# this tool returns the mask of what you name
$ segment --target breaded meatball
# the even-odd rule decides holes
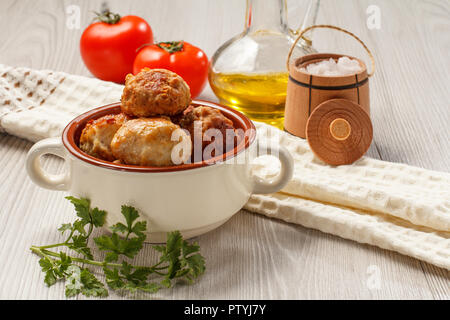
[[[111,148],[115,158],[126,164],[145,166],[166,166],[183,163],[190,158],[191,150],[191,142],[189,136],[177,125],[173,123],[167,118],[138,118],[126,122],[116,133],[111,143]],[[172,135],[177,129],[177,139],[172,140]],[[172,149],[176,146],[176,149]]]
[[[119,114],[113,114],[104,116],[95,120],[92,120],[87,123],[81,134],[79,145],[80,149],[92,156],[97,158],[109,161],[114,161],[115,159],[111,151],[110,144],[113,137],[117,131],[129,118],[126,114],[121,113]]]
[[[194,144],[198,141],[202,141],[202,153],[206,147],[212,143],[215,143],[215,136],[218,132],[210,131],[208,133],[208,129],[216,129],[221,132],[222,140],[213,148],[219,150],[220,150],[220,143],[222,144],[222,149],[220,153],[223,153],[233,149],[237,141],[234,135],[230,135],[230,133],[234,133],[234,127],[233,122],[222,114],[220,110],[211,107],[203,106],[199,106],[191,109],[191,106],[179,121],[180,127],[189,131],[194,148],[197,148]],[[211,154],[207,154],[205,160],[211,156],[216,156],[220,155],[215,153],[216,150],[212,150]],[[198,129],[201,124],[201,130],[195,130],[195,124],[198,120]],[[227,130],[233,130],[227,134]],[[194,150],[194,154],[199,151]]]
[[[175,73],[164,69],[153,69],[145,68],[135,76],[129,73],[126,77],[125,86],[121,99],[123,112],[131,116],[142,117],[146,117],[162,115],[173,115],[181,112],[190,105],[191,99],[189,87],[183,79]]]
[[[171,116],[170,117],[171,121],[179,126],[183,118],[195,108],[195,106],[191,104],[185,109],[183,111]]]

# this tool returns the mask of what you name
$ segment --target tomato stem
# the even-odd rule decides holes
[[[118,14],[112,13],[112,12],[108,10],[102,13],[94,12],[96,15],[95,19],[94,17],[94,21],[96,20],[109,24],[115,24],[119,22],[121,18],[122,17]]]
[[[180,51],[183,49],[184,43],[183,41],[172,41],[168,42],[160,42],[156,44],[158,47],[170,53],[172,53]]]

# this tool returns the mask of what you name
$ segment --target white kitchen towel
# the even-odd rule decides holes
[[[47,70],[39,71],[26,68],[14,68],[0,64],[0,132],[5,131],[9,133],[34,142],[46,138],[60,135],[66,124],[74,117],[94,107],[120,101],[122,86],[114,83],[102,81],[95,79]]]
[[[326,165],[314,156],[306,141],[269,126],[257,124],[259,138],[271,143],[278,143],[288,148],[294,159],[294,177],[280,193],[266,195],[253,195],[245,206],[247,210],[319,230],[345,238],[399,252],[450,270],[450,174],[364,157],[351,165],[337,167]],[[257,159],[253,170],[257,175],[268,178],[275,176],[279,170],[279,163],[270,159]]]
[[[295,160],[294,178],[281,192],[269,195],[253,195],[245,207],[247,210],[319,230],[345,238],[399,252],[450,270],[450,174],[427,170],[402,164],[391,163],[365,157],[351,165],[335,167],[324,164],[313,155],[306,141],[261,123],[256,123],[259,138],[269,143],[278,143],[288,148]],[[60,135],[64,127],[73,117],[94,107],[119,101],[123,86],[94,79],[52,71],[40,71],[23,68],[16,68],[0,65],[0,130],[33,141],[48,137]],[[255,173],[264,177],[277,175],[279,163],[271,157],[262,157],[254,166]]]

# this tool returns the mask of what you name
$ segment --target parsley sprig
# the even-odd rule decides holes
[[[89,199],[84,198],[66,197],[74,206],[78,218],[72,223],[64,223],[58,230],[67,237],[63,242],[49,245],[30,247],[31,251],[41,256],[39,263],[45,276],[44,281],[49,287],[61,280],[65,281],[65,297],[72,297],[81,293],[86,296],[103,297],[108,296],[108,288],[84,265],[90,265],[102,268],[105,276],[107,287],[113,290],[121,290],[133,292],[140,290],[145,292],[154,293],[163,287],[170,288],[178,280],[184,280],[191,283],[205,271],[205,262],[197,243],[189,243],[183,239],[179,231],[168,232],[166,245],[157,245],[151,246],[161,254],[158,262],[150,266],[138,266],[130,264],[126,259],[133,259],[143,247],[146,237],[145,233],[147,226],[145,221],[137,221],[139,214],[135,208],[124,205],[120,208],[126,224],[120,222],[110,227],[112,235],[102,235],[93,239],[98,250],[106,252],[103,260],[94,260],[94,256],[88,244],[93,230],[105,224],[106,211],[91,207]],[[53,251],[48,249],[62,248],[74,251],[76,256],[71,256],[63,251]]]

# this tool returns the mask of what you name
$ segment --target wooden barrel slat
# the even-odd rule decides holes
[[[342,98],[357,103],[368,113],[370,112],[369,82],[368,79],[367,68],[364,62],[357,58],[345,55],[325,53],[307,55],[299,58],[292,63],[289,72],[290,78],[288,84],[285,111],[285,119],[284,126],[286,131],[302,138],[306,138],[306,124],[309,116],[319,104],[331,99]],[[299,69],[309,64],[332,58],[336,60],[344,56],[357,60],[363,68],[362,71],[356,74],[341,76],[319,76],[311,75]],[[342,87],[355,85],[353,88],[342,88],[340,87]],[[316,88],[313,86],[328,87],[327,89],[321,88]],[[337,87],[340,89],[330,88],[330,87]],[[301,86],[298,82],[302,83]]]

